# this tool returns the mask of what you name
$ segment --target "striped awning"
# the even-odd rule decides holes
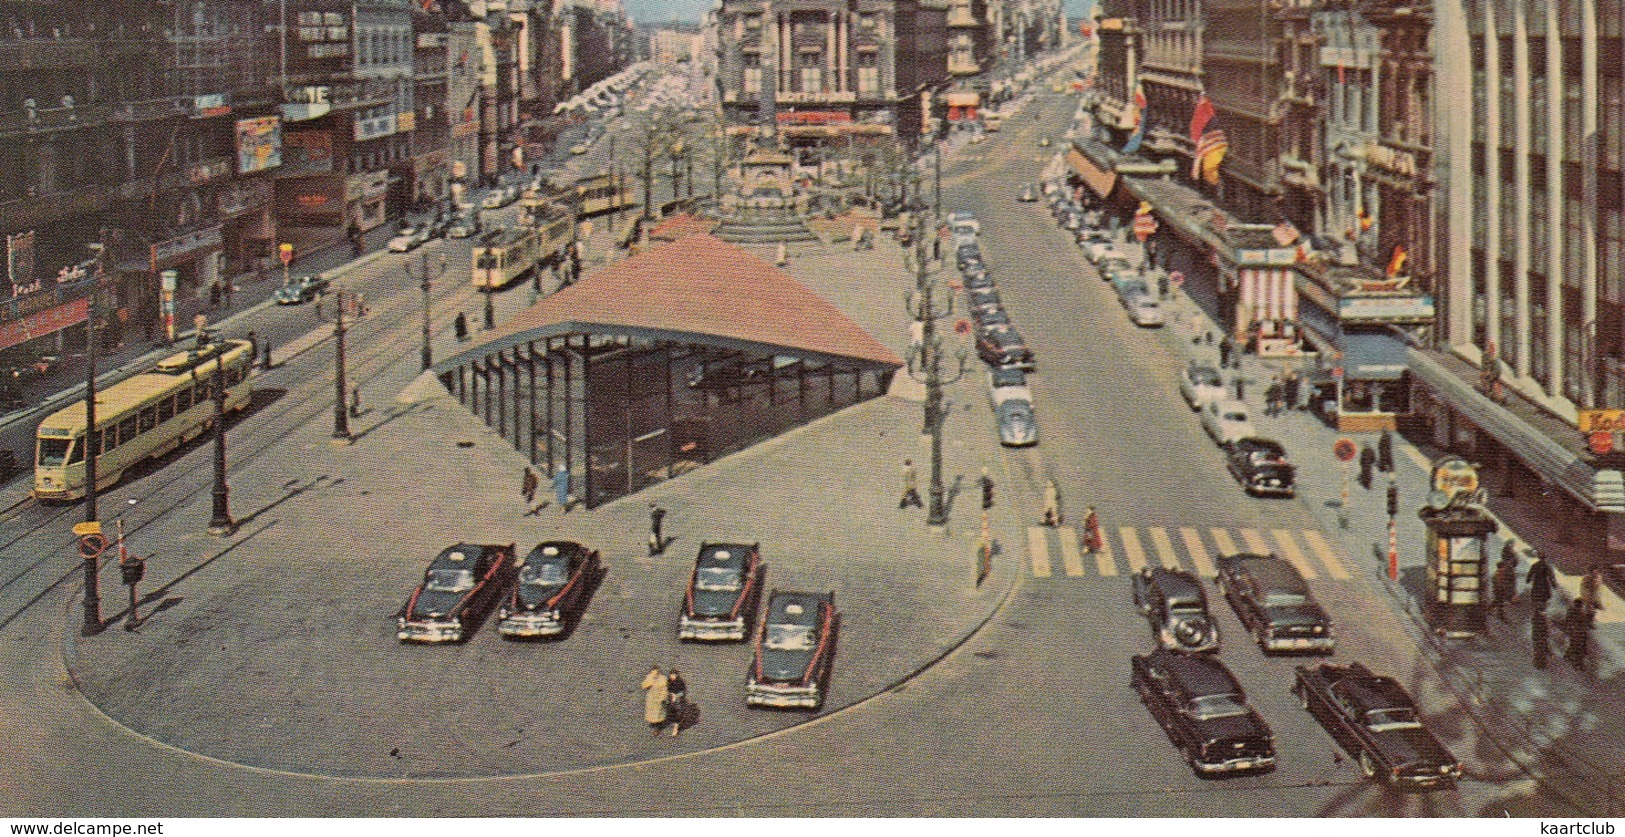
[[[1090,188],[1098,196],[1104,198],[1111,193],[1116,184],[1118,176],[1116,172],[1102,169],[1075,148],[1067,152],[1066,160],[1069,166]]]

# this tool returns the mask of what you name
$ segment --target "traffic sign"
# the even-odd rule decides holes
[[[1347,437],[1341,437],[1334,443],[1333,448],[1334,455],[1341,461],[1346,462],[1352,461],[1355,457],[1357,453],[1357,445],[1353,440]]]
[[[292,263],[294,256],[294,246],[290,243],[283,243],[279,245],[279,256],[281,261],[285,266]]]
[[[107,541],[104,535],[97,532],[82,535],[79,540],[79,551],[82,556],[88,559],[99,557],[107,547]]]
[[[1175,287],[1181,287],[1185,280],[1185,276],[1182,271],[1174,271],[1169,274],[1169,282]]]
[[[1592,432],[1589,436],[1589,441],[1591,452],[1599,456],[1609,454],[1614,448],[1613,435],[1611,432],[1599,430]]]
[[[957,334],[967,334],[970,330],[970,322],[965,319],[960,319],[956,321],[954,328]]]
[[[1144,242],[1157,231],[1159,225],[1154,216],[1147,214],[1135,215],[1133,222],[1133,231],[1139,241]]]

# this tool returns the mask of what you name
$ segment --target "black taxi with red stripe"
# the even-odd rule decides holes
[[[501,545],[459,543],[444,550],[431,562],[420,584],[397,617],[397,638],[403,642],[461,642],[473,634],[491,608],[499,599],[511,576],[515,552],[514,544]]]
[[[567,620],[585,608],[601,569],[600,553],[575,541],[543,541],[530,551],[518,570],[516,582],[499,611],[499,632],[503,637],[516,638],[555,636],[564,632]]]
[[[756,652],[747,680],[746,705],[819,710],[823,705],[834,660],[840,616],[834,605],[834,594],[775,590],[770,597],[757,639]]]
[[[679,639],[707,641],[742,641],[748,635],[759,608],[766,569],[761,559],[759,544],[707,543],[701,545],[686,593],[679,621]]]

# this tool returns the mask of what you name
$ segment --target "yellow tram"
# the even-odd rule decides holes
[[[591,216],[628,208],[638,205],[625,176],[618,178],[608,173],[582,178],[570,187],[577,212],[580,216]]]
[[[214,388],[223,373],[226,409],[237,413],[247,408],[253,394],[248,380],[255,350],[247,340],[224,340],[194,352],[178,353],[160,361],[152,370],[131,377],[97,393],[97,434],[101,447],[97,456],[98,490],[116,484],[127,470],[146,460],[159,458],[211,427],[215,417]],[[64,407],[42,421],[38,429],[33,496],[42,501],[74,500],[85,496],[86,413],[82,399]]]

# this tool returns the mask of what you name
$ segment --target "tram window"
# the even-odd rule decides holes
[[[69,465],[76,464],[83,461],[86,448],[85,440],[81,437],[74,442],[67,461]]]
[[[118,429],[118,444],[122,444],[134,439],[137,434],[137,416],[131,416],[119,422]]]
[[[152,429],[156,426],[157,420],[157,410],[156,406],[149,406],[142,409],[139,414],[139,431],[144,432]]]
[[[118,435],[116,426],[104,428],[101,432],[99,437],[101,444],[99,451],[99,455],[108,453],[118,446]]]
[[[41,467],[57,467],[63,464],[67,454],[71,440],[47,438],[39,440],[39,448],[37,458],[37,464]]]
[[[193,402],[192,397],[192,390],[189,388],[179,390],[175,396],[176,412],[181,413],[191,408]]]
[[[207,401],[212,397],[211,382],[207,380],[202,380],[194,387],[194,404],[201,404]]]
[[[176,413],[174,397],[165,397],[157,406],[157,421],[161,424],[170,420]]]

